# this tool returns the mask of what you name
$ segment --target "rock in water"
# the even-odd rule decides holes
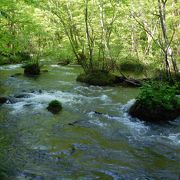
[[[150,108],[144,105],[140,101],[136,101],[134,105],[133,104],[129,110],[129,114],[133,117],[139,118],[141,120],[152,122],[158,123],[159,122],[165,122],[173,120],[180,116],[180,107],[175,108],[171,110],[164,109],[163,107],[154,108]]]
[[[60,102],[56,100],[54,100],[50,102],[47,108],[48,110],[49,111],[54,114],[58,114],[62,109],[62,106]]]
[[[0,97],[0,104],[3,104],[7,102],[5,101],[9,100],[5,97]]]
[[[24,74],[28,76],[39,75],[40,73],[40,68],[39,64],[28,64],[23,67],[24,69]]]

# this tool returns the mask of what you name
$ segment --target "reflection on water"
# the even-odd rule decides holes
[[[75,81],[77,74],[81,72],[80,66],[69,66],[63,67],[55,65],[45,66],[50,72],[44,73],[36,79],[24,77],[22,74],[16,77],[11,77],[13,74],[22,72],[20,65],[0,66],[0,83],[4,89],[0,91],[2,95],[8,95],[12,101],[0,107],[0,177],[7,179],[97,179],[178,179],[180,164],[180,119],[168,124],[162,126],[145,123],[129,116],[127,112],[128,108],[134,103],[134,99],[138,93],[137,89],[114,87],[109,87],[89,86]],[[63,105],[63,111],[57,115],[53,115],[46,110],[48,103],[54,99],[61,101]]]

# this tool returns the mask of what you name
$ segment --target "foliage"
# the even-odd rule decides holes
[[[57,107],[62,106],[60,102],[57,100],[52,100],[49,104],[49,106],[53,107]]]
[[[179,15],[178,9],[180,9],[178,1],[167,1],[165,8],[166,14],[165,24],[167,28],[166,37],[168,41],[164,41],[159,19],[160,15],[158,11],[158,1],[146,1],[142,0],[136,1],[125,0],[121,1],[113,0],[94,0],[96,1],[82,0],[73,1],[65,0],[44,0],[40,1],[24,0],[15,1],[7,0],[1,0],[0,3],[0,64],[13,63],[20,62],[26,60],[30,61],[28,56],[45,57],[57,61],[67,59],[81,65],[86,73],[90,70],[99,70],[114,71],[121,63],[125,64],[123,69],[132,69],[129,65],[129,57],[135,57],[133,64],[150,64],[161,69],[165,69],[164,56],[163,49],[175,57],[174,59],[168,55],[169,67],[170,72],[174,68],[176,58],[178,67],[179,47],[178,41],[179,25],[178,19]],[[23,57],[25,52],[27,57]],[[164,42],[168,42],[168,46]]]
[[[141,102],[145,107],[154,108],[163,108],[167,110],[171,110],[175,108],[180,105],[177,100],[176,93],[176,88],[173,86],[171,86],[164,82],[160,82],[154,81],[145,84],[140,88],[141,90],[139,95],[137,98],[137,100]]]
[[[123,72],[132,72],[139,73],[143,72],[144,68],[145,68],[143,64],[134,62],[123,62],[125,63],[121,63],[120,66],[120,70]]]
[[[176,94],[180,95],[180,82],[175,82],[174,87],[175,85],[176,93]],[[180,101],[180,98],[179,99]]]

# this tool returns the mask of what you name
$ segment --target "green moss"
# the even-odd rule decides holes
[[[91,85],[98,85],[102,86],[113,85],[115,81],[116,78],[115,75],[109,73],[105,71],[99,71],[101,70],[97,71],[90,72],[86,74],[81,74],[77,77],[77,81],[83,82]]]
[[[47,108],[48,110],[49,111],[53,113],[54,114],[60,113],[58,112],[62,110],[62,104],[57,100],[52,100],[49,104]]]

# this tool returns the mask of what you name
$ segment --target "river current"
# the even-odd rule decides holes
[[[0,90],[1,96],[9,96],[12,101],[0,106],[0,177],[7,179],[59,180],[64,179],[81,179],[85,180],[98,179],[130,180],[137,179],[169,179],[178,180],[180,176],[180,117],[168,124],[162,125],[146,123],[135,118],[130,117],[127,112],[129,108],[134,102],[135,97],[138,95],[138,89],[132,88],[90,86],[82,83],[76,82],[77,75],[83,70],[78,66],[61,66],[50,64],[43,66],[50,72],[43,72],[38,78],[29,78],[16,73],[22,73],[21,65],[12,65],[0,66]],[[63,109],[58,115],[54,115],[47,111],[46,107],[50,101],[56,99],[62,103]]]

